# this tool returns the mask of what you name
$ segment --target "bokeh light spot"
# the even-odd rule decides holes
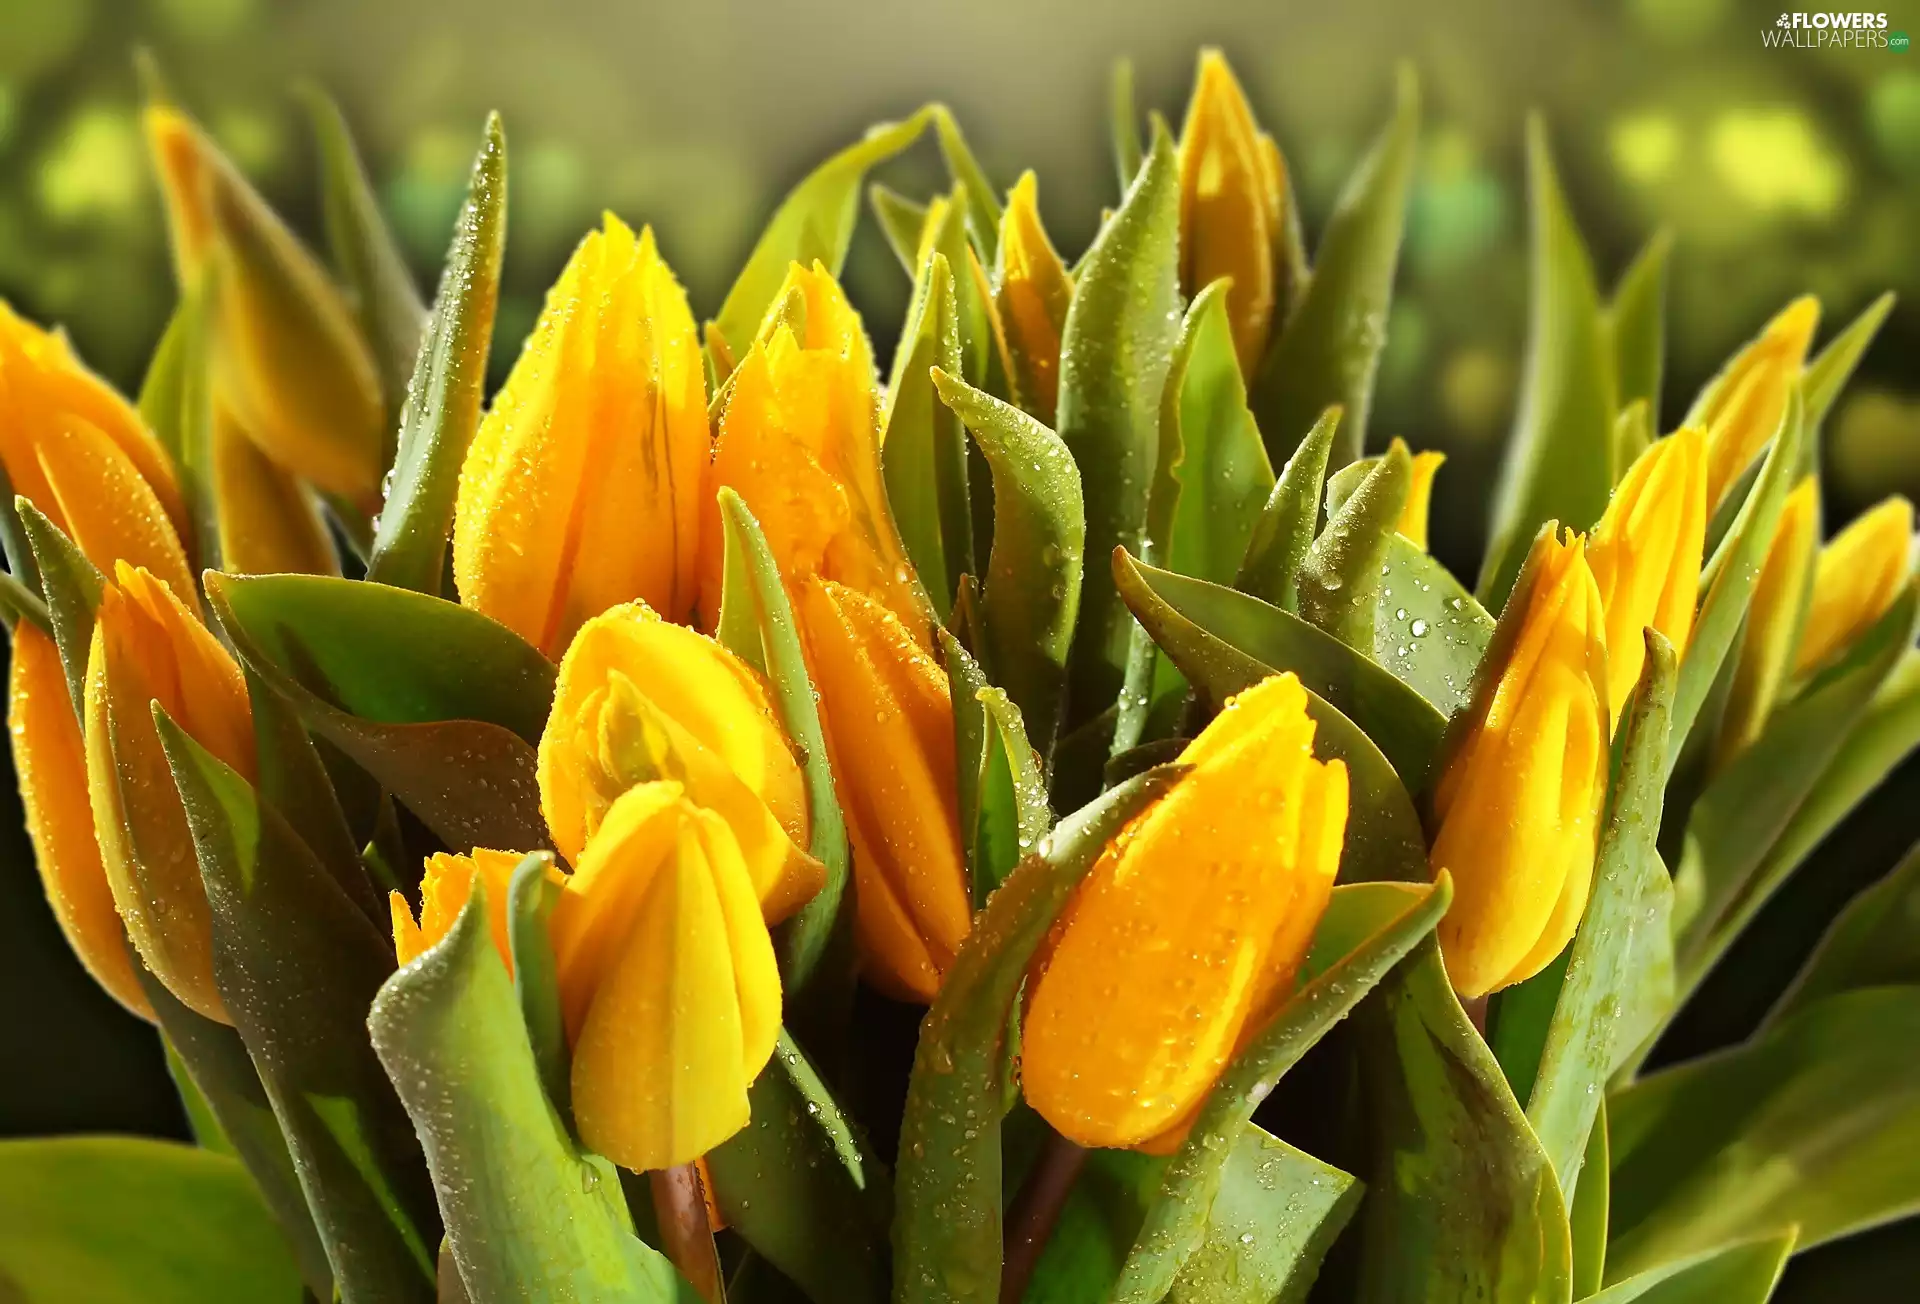
[[[1608,148],[1614,167],[1627,181],[1642,186],[1653,186],[1668,177],[1679,160],[1682,143],[1680,127],[1669,114],[1657,110],[1626,116],[1615,122],[1608,134]]]
[[[98,106],[80,110],[50,146],[37,176],[38,200],[48,216],[57,221],[128,218],[140,207],[146,173],[140,138],[131,115],[120,109]]]
[[[1845,163],[1822,141],[1804,114],[1796,108],[1753,109],[1728,110],[1717,117],[1709,132],[1709,154],[1717,175],[1732,194],[1750,207],[1761,212],[1823,217],[1833,214],[1845,195],[1848,177]]]
[[[1920,72],[1905,70],[1882,76],[1868,93],[1867,114],[1870,132],[1880,152],[1892,167],[1910,176],[1920,176]]]

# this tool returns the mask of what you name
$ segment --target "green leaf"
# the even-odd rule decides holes
[[[1210,1225],[1219,1223],[1217,1204],[1228,1169],[1241,1150],[1235,1144],[1281,1076],[1358,1003],[1436,925],[1451,898],[1451,884],[1445,878],[1433,885],[1370,883],[1336,887],[1320,922],[1299,988],[1217,1079],[1180,1150],[1166,1169],[1113,1296],[1114,1304],[1155,1304],[1173,1288],[1177,1277],[1197,1271],[1215,1280],[1225,1274],[1206,1270],[1221,1261]],[[1290,1247],[1298,1254],[1313,1250],[1305,1275],[1309,1282],[1337,1226],[1325,1238],[1303,1239]],[[1281,1282],[1261,1282],[1267,1294],[1234,1293],[1219,1289],[1191,1298],[1271,1300]],[[1294,1266],[1284,1258],[1275,1264],[1283,1282]],[[1282,1238],[1301,1229],[1282,1226]]]
[[[1342,414],[1337,405],[1323,412],[1283,468],[1249,538],[1248,547],[1232,586],[1287,612],[1298,612],[1298,581],[1302,565],[1317,532],[1321,499],[1330,451]]]
[[[867,172],[910,146],[920,137],[932,113],[925,107],[902,122],[875,126],[864,138],[823,162],[785,197],[758,240],[721,307],[716,323],[723,337],[740,350],[755,337],[763,315],[779,291],[791,262],[809,266],[818,260],[836,277],[842,269],[857,219],[860,188]]]
[[[921,269],[882,412],[882,464],[888,502],[915,572],[921,577],[938,620],[945,621],[962,575],[975,573],[967,476],[966,444],[957,419],[936,397],[932,372],[960,372],[962,354],[954,276],[948,258],[936,248]]]
[[[34,558],[55,644],[68,682],[70,696],[77,716],[84,716],[84,684],[95,616],[106,578],[56,525],[22,495],[13,500],[28,544]]]
[[[1911,583],[1886,614],[1831,668],[1791,702],[1777,709],[1760,738],[1733,758],[1708,785],[1690,812],[1681,864],[1675,875],[1677,948],[1681,995],[1689,993],[1792,868],[1775,864],[1776,876],[1764,881],[1759,875],[1772,849],[1874,695],[1913,642],[1920,602]]]
[[[207,1096],[201,1090],[175,1044],[161,1029],[161,1041],[169,1077],[173,1081],[195,1143],[201,1147],[217,1153],[238,1158],[234,1145]]]
[[[1405,444],[1397,440],[1337,507],[1330,505],[1327,525],[1309,548],[1298,577],[1299,613],[1305,620],[1363,654],[1371,654],[1375,641],[1376,609],[1379,604],[1389,546],[1403,514],[1412,481],[1412,459]]]
[[[237,774],[181,730],[155,705],[155,718],[191,829],[211,912],[216,985],[255,1064],[285,1135],[343,1298],[355,1301],[432,1300],[439,1217],[416,1137],[361,1030],[366,1008],[394,965],[386,940],[330,877],[289,825]]]
[[[1604,1274],[1610,1185],[1610,1165],[1605,1101],[1602,1097],[1588,1136],[1586,1149],[1569,1213],[1572,1253],[1572,1298],[1584,1301],[1601,1289]]]
[[[362,329],[372,345],[389,411],[397,409],[416,365],[427,314],[405,260],[384,218],[341,112],[333,100],[315,87],[306,87],[303,94],[319,148],[322,205],[330,252],[336,268],[352,296]]]
[[[50,637],[54,633],[52,618],[43,599],[10,571],[0,572],[0,612],[4,612],[7,628],[11,631],[22,618],[29,621]]]
[[[1647,1077],[1608,1098],[1614,1174],[1608,1280],[1619,1281],[1674,1259],[1796,1226],[1803,1249],[1920,1211],[1920,1172],[1910,1160],[1920,1140],[1920,988],[1894,987],[1849,992],[1824,999],[1740,1046]]]
[[[1653,411],[1646,402],[1637,400],[1625,405],[1616,417],[1613,432],[1613,462],[1616,484],[1626,471],[1655,442]]]
[[[1008,859],[1013,823],[1011,784],[1003,753],[990,726],[980,696],[990,686],[981,667],[956,636],[944,627],[935,627],[949,686],[949,700],[955,728],[957,811],[973,906],[977,910],[1019,856],[1014,854]]]
[[[239,1160],[244,1164],[266,1204],[310,1292],[318,1299],[331,1299],[333,1272],[285,1137],[250,1054],[235,1028],[206,1018],[181,1003],[138,962],[134,969],[169,1046]]]
[[[1531,299],[1529,336],[1519,411],[1494,505],[1489,544],[1477,589],[1484,606],[1493,611],[1502,606],[1541,526],[1550,520],[1583,532],[1601,518],[1613,485],[1612,428],[1618,404],[1610,356],[1607,322],[1603,317],[1590,256],[1571,215],[1552,160],[1544,122],[1536,116],[1529,119],[1527,140],[1531,223]]]
[[[516,867],[509,881],[506,903],[514,987],[542,1084],[556,1111],[565,1119],[571,1119],[570,1049],[565,1038],[556,961],[550,940],[548,921],[562,890],[553,877],[555,862],[552,853],[538,852],[526,855]]]
[[[1672,645],[1655,630],[1647,629],[1645,669],[1620,731],[1620,760],[1595,858],[1592,892],[1576,933],[1546,1034],[1538,1072],[1525,1099],[1528,1117],[1558,1178],[1564,1200],[1572,1204],[1602,1090],[1635,1024],[1627,1023],[1633,1011],[1651,1009],[1657,1019],[1671,996],[1672,968],[1644,963],[1649,946],[1668,945],[1667,920],[1654,903],[1671,891],[1655,846],[1661,815],[1676,660]]]
[[[1795,1245],[1796,1235],[1791,1228],[1785,1232],[1727,1246],[1720,1249],[1662,1264],[1614,1285],[1589,1298],[1588,1304],[1764,1304],[1771,1297]]]
[[[1086,523],[1084,551],[1098,562],[1119,546],[1138,551],[1146,525],[1147,499],[1158,448],[1159,403],[1178,329],[1178,168],[1172,143],[1163,126],[1156,133],[1153,147],[1116,214],[1106,223],[1078,268],[1062,339],[1057,429],[1080,471]],[[1097,564],[1083,582],[1080,616],[1071,656],[1071,685],[1064,729],[1071,731],[1107,708],[1120,694],[1133,640],[1133,625],[1105,567]]]
[[[1817,432],[1894,306],[1896,296],[1889,290],[1874,300],[1808,364],[1801,383],[1806,405],[1806,421],[1808,430]]]
[[[1470,685],[1491,640],[1495,621],[1447,569],[1406,537],[1394,533],[1386,539],[1373,624],[1372,658],[1413,689],[1443,715],[1450,717],[1468,703]]]
[[[498,114],[491,114],[471,171],[466,199],[458,218],[431,317],[417,344],[417,358],[399,417],[398,446],[366,571],[369,580],[438,596],[446,570],[446,554],[462,466],[481,417],[506,233],[507,166],[506,143]]]
[[[1724,663],[1737,644],[1752,595],[1788,495],[1797,479],[1807,427],[1800,390],[1791,396],[1779,432],[1751,488],[1703,574],[1703,596],[1683,660],[1675,696],[1673,730],[1676,741],[1669,758],[1670,768],[1701,715]]]
[[[1066,666],[1081,597],[1085,522],[1080,474],[1064,443],[1037,420],[938,369],[933,378],[941,400],[972,432],[993,471],[994,532],[980,614],[987,662],[1037,736],[1043,754],[1050,752],[1061,715]]]
[[[16,503],[16,495],[4,468],[0,466],[0,551],[10,576],[36,599],[41,597],[41,581],[31,546],[25,533]]]
[[[774,1057],[750,1089],[751,1123],[707,1156],[716,1203],[730,1228],[807,1293],[816,1304],[883,1304],[889,1295],[884,1265],[886,1174],[863,1145],[816,1071],[784,1031]]]
[[[1351,719],[1378,746],[1409,793],[1423,790],[1447,720],[1413,690],[1376,663],[1295,616],[1246,595],[1151,567],[1122,555],[1114,563],[1120,589],[1137,618],[1193,685],[1218,705],[1230,695],[1273,673],[1293,671],[1307,688]]]
[[[918,246],[929,209],[927,205],[911,200],[877,181],[868,187],[869,204],[889,246],[909,276],[914,278],[919,271]]]
[[[250,1178],[237,1160],[193,1147],[141,1138],[99,1136],[0,1141],[0,1297],[23,1304],[202,1304],[224,1300],[295,1304],[301,1299],[301,1281]]]
[[[1139,130],[1139,119],[1135,96],[1133,67],[1130,60],[1123,58],[1114,62],[1109,79],[1108,110],[1110,134],[1119,188],[1123,194],[1131,188],[1143,164],[1143,150]]]
[[[1399,689],[1396,681],[1312,627],[1271,608],[1249,613],[1214,606],[1214,594],[1228,594],[1237,603],[1259,604],[1240,595],[1132,564],[1123,578],[1123,592],[1158,644],[1212,707],[1219,710],[1232,695],[1281,670],[1294,670],[1309,692],[1308,711],[1316,723],[1315,754],[1344,761],[1349,771],[1351,811],[1341,863],[1342,881],[1406,881],[1427,879],[1426,841],[1406,785],[1393,760],[1376,746],[1376,739],[1392,734],[1395,719],[1424,730],[1425,740],[1403,735],[1397,742],[1422,774],[1445,723],[1434,717],[1421,721],[1405,705],[1419,699],[1381,692],[1376,676]],[[1220,618],[1217,627],[1246,637],[1245,650],[1196,623],[1189,614]],[[1260,660],[1261,652],[1292,661],[1285,666]],[[1278,619],[1292,622],[1279,630],[1255,627]],[[1364,721],[1350,713],[1361,709]]]
[[[951,111],[944,104],[934,104],[929,107],[940,150],[952,180],[964,188],[966,227],[983,264],[991,264],[996,253],[1002,210],[994,188],[969,147]]]
[[[1920,986],[1920,848],[1915,848],[1887,876],[1855,897],[1833,922],[1787,992],[1767,1017],[1767,1026],[1774,1025],[1828,997],[1847,991],[1880,986]]]
[[[488,927],[484,883],[475,875],[470,898],[445,938],[385,981],[365,1021],[373,1043],[420,1136],[445,1218],[449,1245],[471,1304],[519,1304],[527,1300],[567,1299],[589,1304],[697,1304],[697,1298],[663,1258],[634,1235],[617,1171],[606,1159],[582,1152],[570,1138],[544,1091],[515,994]]]
[[[822,962],[839,954],[846,935],[849,871],[846,825],[835,795],[827,748],[793,613],[775,561],[759,525],[738,494],[723,487],[719,499],[729,570],[747,582],[739,603],[757,631],[758,655],[749,658],[768,673],[780,722],[800,754],[811,820],[810,852],[826,869],[824,887],[781,928],[777,941],[790,1014],[817,973],[826,991],[841,992],[852,971]]]
[[[1605,316],[1608,345],[1617,386],[1616,404],[1623,409],[1639,401],[1650,415],[1659,411],[1665,352],[1665,305],[1668,262],[1673,242],[1671,231],[1662,229],[1648,240],[1620,280]],[[1629,463],[1616,460],[1612,477],[1616,482]]]
[[[957,955],[922,1027],[909,1084],[900,1138],[893,1235],[894,1297],[930,1304],[991,1304],[999,1298],[1002,1259],[1001,1125],[1008,1020],[1034,953],[1074,890],[1124,823],[1167,790],[1183,771],[1172,767],[1150,772],[1111,791],[1063,822],[989,899]]]
[[[1564,1301],[1570,1297],[1571,1254],[1569,1225],[1554,1173],[1491,1053],[1464,1013],[1447,980],[1437,943],[1429,939],[1381,985],[1356,1014],[1375,1166],[1363,1215],[1359,1300],[1364,1304],[1438,1304],[1467,1300]]]
[[[1345,413],[1331,463],[1336,469],[1357,459],[1363,450],[1376,370],[1385,338],[1393,282],[1414,170],[1420,114],[1417,78],[1408,64],[1397,70],[1394,114],[1350,176],[1323,233],[1307,289],[1266,356],[1254,382],[1252,403],[1272,461],[1287,459],[1328,406],[1339,405]]]
[[[208,293],[204,282],[185,289],[149,362],[138,399],[139,413],[169,455],[189,517],[188,537],[182,540],[194,569],[218,568],[221,564],[212,454],[213,405],[210,372],[210,320],[207,305]]]
[[[306,723],[403,801],[447,846],[529,851],[549,846],[538,797],[534,749],[549,709],[555,673],[554,666],[505,627],[451,602],[383,585],[324,577],[284,575],[253,577],[209,576],[209,603],[241,660],[291,701]]]

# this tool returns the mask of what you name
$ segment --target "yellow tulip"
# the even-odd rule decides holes
[[[152,1010],[135,974],[96,840],[88,800],[84,744],[62,665],[52,640],[36,626],[23,620],[14,629],[9,691],[9,720],[13,759],[28,831],[46,895],[67,941],[97,982],[132,1012],[151,1020]]]
[[[1588,562],[1606,614],[1610,719],[1616,721],[1638,682],[1645,660],[1644,628],[1651,627],[1663,634],[1679,653],[1685,651],[1691,632],[1699,590],[1706,526],[1706,441],[1700,430],[1685,427],[1671,437],[1657,441],[1640,455],[1616,488],[1588,547]]]
[[[678,782],[656,781],[631,786],[613,801],[570,875],[550,872],[561,891],[548,923],[565,1030],[572,1049],[571,1094],[576,1125],[586,1148],[638,1173],[693,1162],[748,1122],[747,1089],[771,1057],[781,1018],[781,988],[761,896],[726,819],[691,802]],[[485,883],[493,943],[512,971],[506,892],[520,855],[477,848],[470,856],[436,855],[427,862],[418,924],[401,893],[390,896],[397,959],[407,964],[444,938],[467,901],[476,873]]]
[[[94,564],[107,571],[120,559],[148,568],[189,599],[195,590],[180,539],[185,508],[167,456],[135,409],[77,360],[62,333],[42,331],[0,302],[0,458],[15,493],[27,498],[72,540]]]
[[[327,527],[309,490],[259,449],[224,404],[214,404],[211,433],[212,490],[221,570],[236,574],[271,574],[284,573],[339,574],[338,559]]]
[[[468,856],[440,852],[427,857],[419,890],[422,902],[417,924],[407,898],[397,890],[388,895],[397,962],[405,966],[446,937],[468,900],[476,873],[485,885],[492,939],[511,977],[513,966],[507,898],[513,874],[523,858],[520,854],[476,847]],[[563,878],[556,870],[551,876],[558,882]]]
[[[669,779],[682,785],[688,800],[721,815],[733,832],[770,922],[786,917],[820,890],[825,869],[804,850],[810,830],[803,778],[757,672],[711,638],[672,623],[638,603],[619,606],[586,622],[562,659],[552,710],[540,743],[538,769],[543,809],[558,851],[575,864],[622,793],[642,783]]]
[[[1315,761],[1306,693],[1294,675],[1276,675],[1237,696],[1179,757],[1193,768],[1166,796],[1133,820],[1105,851],[1071,900],[1033,982],[1022,1042],[1022,1078],[1027,1099],[1064,1137],[1088,1147],[1143,1147],[1163,1154],[1176,1146],[1228,1059],[1267,1022],[1291,988],[1336,878],[1348,814],[1348,776],[1341,761]]]
[[[212,977],[210,918],[192,838],[152,714],[155,702],[198,743],[251,781],[255,772],[255,744],[245,682],[234,659],[167,586],[148,572],[120,562],[102,594],[95,621],[85,684],[85,750],[92,815],[106,874],[121,919],[146,966],[179,1000],[208,1018],[229,1022]]]
[[[715,454],[702,496],[702,616],[710,626],[718,614],[723,550],[717,491],[726,485],[738,492],[765,532],[772,554],[789,585],[817,576],[841,583],[883,603],[924,641],[928,637],[926,608],[888,507],[880,472],[878,400],[871,354],[862,327],[840,288],[822,266],[808,271],[795,264],[761,334],[733,374],[718,428]]]
[[[903,624],[881,604],[846,586],[818,580],[807,583],[799,594],[798,611],[820,700],[839,801],[848,821],[856,889],[856,930],[867,976],[881,989],[900,998],[931,1001],[971,924],[971,912],[959,832],[954,729],[946,674]]]
[[[1438,471],[1446,460],[1446,454],[1435,451],[1422,451],[1411,455],[1412,476],[1409,484],[1407,500],[1395,531],[1424,551],[1428,548],[1428,531],[1433,481]]]
[[[1259,130],[1244,93],[1219,50],[1206,50],[1202,54],[1179,145],[1181,286],[1189,298],[1219,277],[1231,277],[1227,310],[1242,374],[1251,375],[1263,357],[1280,291],[1276,255],[1281,243],[1286,191],[1284,165],[1272,138]]]
[[[1606,618],[1580,535],[1562,543],[1551,526],[1535,544],[1488,656],[1495,659],[1476,687],[1474,699],[1433,795],[1438,830],[1429,853],[1432,867],[1452,874],[1455,898],[1438,931],[1449,975],[1462,997],[1473,999],[1524,980],[1547,966],[1573,936],[1589,892],[1608,763]]]
[[[1819,318],[1819,302],[1809,296],[1794,300],[1710,382],[1684,424],[1705,429],[1707,442],[1707,500],[1711,514],[1773,437],[1786,410],[1792,388],[1800,378]]]
[[[564,1021],[573,1049],[571,1080],[575,1118],[585,1146],[634,1171],[662,1169],[689,1162],[732,1136],[749,1121],[747,1089],[771,1057],[781,1020],[781,988],[771,940],[747,865],[726,820],[687,801],[678,783],[659,782],[632,787],[614,802],[561,894],[551,924]]]
[[[461,600],[513,629],[551,656],[558,656],[585,620],[636,597],[675,621],[692,614],[699,573],[700,494],[711,448],[703,369],[695,326],[684,292],[658,253],[650,228],[638,234],[611,215],[581,242],[549,293],[540,320],[477,433],[463,464],[453,532],[454,572]]]
[[[387,422],[376,365],[347,300],[319,263],[190,118],[170,106],[156,105],[146,110],[146,127],[166,202],[179,281],[190,288],[210,278],[214,318],[212,366],[216,388],[269,456],[310,482],[368,509],[378,505]]]
[[[1037,208],[1037,183],[1033,171],[1024,172],[1010,193],[1001,222],[995,302],[1008,338],[1009,352],[1017,367],[1020,392],[1031,412],[1050,427],[1055,422],[1061,338],[1073,289],[1072,278],[1043,228]]]
[[[1810,474],[1797,485],[1785,502],[1751,598],[1738,659],[1717,742],[1717,760],[1723,763],[1756,740],[1766,723],[1790,668],[1808,594],[1819,537],[1819,484]]]
[[[1807,674],[1845,650],[1887,612],[1908,580],[1912,567],[1913,507],[1905,497],[1891,496],[1855,520],[1821,549],[1795,663],[1796,674]]]

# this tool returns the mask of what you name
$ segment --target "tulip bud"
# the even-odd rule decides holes
[[[1656,442],[1640,455],[1616,488],[1589,544],[1588,563],[1605,611],[1610,719],[1616,721],[1638,682],[1645,659],[1644,628],[1651,627],[1663,634],[1680,654],[1687,647],[1699,593],[1706,525],[1706,441],[1699,430],[1687,428]]]
[[[129,1010],[151,1021],[153,1013],[135,974],[102,861],[87,800],[86,760],[83,740],[58,652],[50,638],[31,622],[20,621],[14,629],[9,691],[9,719],[13,759],[29,836],[48,902],[69,944],[96,981]]]
[[[182,1002],[208,1018],[229,1022],[213,980],[209,913],[193,839],[152,714],[155,703],[203,747],[251,781],[255,771],[255,747],[247,689],[237,663],[167,586],[148,572],[120,562],[103,592],[96,616],[85,682],[85,746],[91,810],[107,877],[121,920],[147,968]]]
[[[771,1058],[781,1020],[781,987],[772,945],[747,865],[725,819],[688,801],[677,783],[657,782],[630,788],[611,805],[555,905],[550,925],[565,1028],[572,1046],[571,1092],[578,1133],[587,1148],[637,1172],[688,1163],[739,1131],[750,1119],[746,1090]]]
[[[1810,474],[1797,485],[1785,502],[1749,603],[1745,628],[1717,742],[1716,759],[1721,764],[1755,741],[1764,727],[1790,669],[1807,602],[1819,536],[1819,484]]]
[[[757,673],[713,639],[666,621],[639,603],[612,608],[584,625],[562,659],[552,712],[540,743],[538,772],[544,810],[557,850],[575,865],[621,794],[643,783],[669,780],[682,785],[686,799],[723,817],[735,837],[767,919],[777,923],[811,898],[824,883],[824,867],[805,852],[810,822],[802,776]]]
[[[1734,357],[1704,391],[1683,424],[1704,428],[1707,440],[1707,503],[1711,514],[1775,434],[1786,411],[1791,391],[1799,380],[1819,317],[1819,302],[1810,296],[1796,299],[1771,320],[1761,334]]]
[[[1438,931],[1449,976],[1462,997],[1472,999],[1522,981],[1546,967],[1574,935],[1589,892],[1608,765],[1606,616],[1578,534],[1563,544],[1551,525],[1537,540],[1511,597],[1432,798],[1437,830],[1430,852],[1431,866],[1452,874],[1456,896]]]
[[[1844,651],[1887,612],[1908,580],[1912,567],[1913,507],[1906,498],[1893,495],[1851,523],[1820,550],[1811,596],[1795,662],[1795,673],[1805,675]]]
[[[683,291],[659,255],[650,228],[636,234],[612,214],[581,242],[549,293],[541,317],[472,442],[462,469],[453,533],[453,567],[461,601],[510,627],[551,656],[558,656],[584,621],[622,602],[640,599],[675,621],[690,615],[697,595],[700,489],[711,451],[704,376],[695,325]]]
[[[1021,395],[1031,413],[1051,427],[1054,423],[1057,404],[1061,339],[1073,289],[1073,280],[1042,226],[1037,207],[1037,183],[1031,170],[1023,174],[1009,195],[1000,230],[996,306],[1008,337],[1009,352],[1016,366]]]
[[[1422,451],[1411,455],[1412,476],[1409,483],[1407,500],[1395,531],[1424,551],[1428,548],[1428,530],[1433,482],[1437,472],[1446,460],[1446,454],[1435,451]]]
[[[153,571],[183,595],[195,592],[180,539],[184,508],[168,457],[134,408],[77,360],[63,335],[38,329],[0,302],[0,459],[15,493],[28,498],[103,571],[122,559]]]
[[[309,490],[259,449],[224,404],[215,403],[211,420],[212,485],[219,550],[219,570],[234,574],[339,574],[339,565],[330,534]]]
[[[767,326],[732,376],[702,500],[702,614],[711,626],[719,611],[723,546],[717,495],[720,486],[733,487],[758,521],[782,574],[791,585],[816,576],[851,587],[881,602],[925,640],[926,609],[888,506],[881,477],[877,396],[871,354],[858,318],[824,267],[807,271],[796,264],[769,314]]]
[[[214,145],[177,109],[157,104],[146,111],[146,126],[166,202],[180,283],[190,287],[210,276],[214,319],[212,365],[216,387],[271,458],[323,489],[370,508],[378,502],[387,422],[376,364],[345,297],[316,260]]]
[[[959,832],[954,729],[946,674],[901,622],[880,603],[838,583],[814,580],[800,590],[798,610],[821,703],[838,798],[848,822],[856,887],[856,929],[868,978],[891,995],[930,1002],[972,922]]]
[[[509,887],[522,855],[477,847],[468,856],[441,852],[427,857],[420,887],[421,907],[417,924],[405,895],[395,890],[388,895],[397,962],[405,966],[445,938],[468,901],[476,873],[484,882],[492,939],[511,977],[513,967],[509,914]],[[564,880],[557,870],[549,873],[556,884]]]
[[[1263,357],[1280,292],[1275,252],[1280,248],[1286,191],[1284,164],[1271,138],[1259,130],[1243,91],[1219,50],[1203,51],[1179,145],[1181,288],[1189,298],[1220,277],[1231,277],[1226,307],[1242,374],[1251,376]]]
[[[1162,1154],[1176,1147],[1226,1062],[1274,1015],[1307,951],[1336,878],[1348,814],[1348,775],[1341,761],[1315,761],[1306,692],[1291,673],[1270,677],[1235,697],[1179,757],[1192,768],[1167,795],[1134,819],[1104,852],[1067,906],[1033,984],[1022,1040],[1022,1078],[1027,1099],[1063,1136],[1084,1146],[1143,1147]]]

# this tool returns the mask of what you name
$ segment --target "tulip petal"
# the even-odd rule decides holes
[[[73,421],[42,438],[37,445],[39,469],[59,510],[56,521],[95,565],[108,572],[121,560],[149,570],[183,600],[197,605],[197,590],[179,538],[158,498],[125,453],[98,428],[84,421]]]
[[[9,688],[9,723],[16,771],[29,835],[47,898],[67,940],[94,978],[127,1009],[151,1021],[154,1015],[134,971],[96,839],[89,805],[84,745],[58,653],[51,639],[26,621],[15,626]]]
[[[1181,285],[1190,296],[1222,276],[1232,280],[1227,303],[1242,374],[1252,375],[1263,357],[1276,301],[1274,256],[1280,229],[1285,179],[1273,170],[1278,155],[1267,150],[1244,93],[1219,50],[1203,51],[1179,146],[1180,187]]]
[[[1904,497],[1890,497],[1854,521],[1821,550],[1803,632],[1795,661],[1796,673],[1806,674],[1858,639],[1889,609],[1910,574],[1914,508]]]
[[[340,566],[328,530],[309,491],[297,479],[265,455],[225,408],[216,407],[212,423],[212,471],[221,570],[244,574],[301,573],[338,575]]]

